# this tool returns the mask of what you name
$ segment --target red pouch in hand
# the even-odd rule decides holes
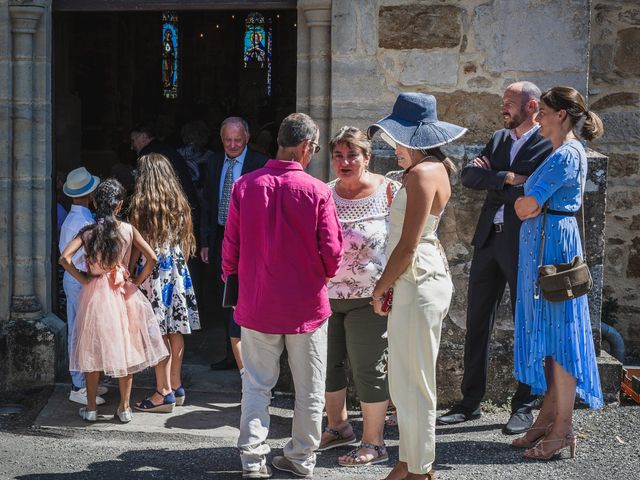
[[[391,310],[393,298],[393,289],[391,288],[387,290],[387,291],[384,295],[381,307],[381,311],[385,313],[389,312]]]

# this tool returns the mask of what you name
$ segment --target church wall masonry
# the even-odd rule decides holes
[[[348,123],[364,129],[373,121],[387,115],[399,91],[431,92],[438,99],[438,118],[468,127],[469,132],[446,152],[461,166],[479,152],[494,131],[502,127],[500,114],[501,96],[506,86],[517,80],[531,80],[544,89],[559,84],[569,84],[587,94],[588,85],[590,2],[586,0],[569,0],[565,2],[492,0],[436,1],[392,1],[361,0],[352,2],[334,1],[332,5],[331,108],[331,132]],[[440,403],[447,404],[458,399],[462,368],[466,312],[467,281],[473,249],[470,245],[484,194],[464,188],[454,175],[454,193],[440,228],[440,237],[447,253],[454,279],[455,291],[450,313],[444,324],[438,370]],[[587,195],[587,219],[591,268],[598,286],[590,297],[595,342],[600,345],[599,329],[603,272],[605,195],[607,176],[607,158],[593,152],[590,159],[590,180]],[[487,398],[497,401],[506,398],[512,386],[512,347],[513,325],[506,294],[497,317]],[[372,170],[382,172],[397,169],[393,155],[383,144],[375,143]]]
[[[589,88],[591,108],[602,116],[606,132],[604,137],[593,143],[593,148],[609,156],[609,172],[606,215],[607,229],[607,248],[604,269],[604,299],[618,305],[616,327],[624,337],[628,358],[637,361],[640,357],[640,242],[640,5],[635,0],[613,2],[593,1],[591,23],[591,59]]]

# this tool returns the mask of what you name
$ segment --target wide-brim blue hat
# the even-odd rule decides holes
[[[436,100],[433,95],[418,93],[401,93],[396,100],[391,114],[376,122],[368,128],[367,133],[370,139],[379,129],[383,132],[380,137],[395,148],[394,142],[408,148],[415,149],[426,149],[439,147],[447,144],[461,137],[468,129],[450,123],[437,120]]]
[[[75,198],[86,196],[95,190],[100,183],[100,178],[96,176],[91,175],[85,167],[81,167],[71,171],[68,175],[66,181],[63,186],[63,191],[68,197]]]

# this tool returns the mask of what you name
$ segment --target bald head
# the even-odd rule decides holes
[[[537,104],[540,100],[541,94],[541,90],[534,83],[527,81],[519,81],[521,82],[516,82],[510,85],[506,90],[511,90],[521,96],[523,102],[526,102],[530,100],[535,100]]]
[[[246,121],[240,117],[229,117],[221,123],[220,135],[226,155],[230,158],[235,158],[241,155],[249,141],[249,127]]]
[[[526,127],[533,126],[538,109],[541,93],[540,89],[534,84],[528,81],[521,81],[509,85],[503,95],[502,113],[505,128],[515,129],[523,125]]]

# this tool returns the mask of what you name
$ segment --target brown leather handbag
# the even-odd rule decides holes
[[[592,277],[585,259],[576,255],[570,263],[542,265],[545,237],[545,229],[547,213],[566,216],[574,216],[574,212],[564,212],[548,209],[545,202],[543,217],[538,272],[534,297],[538,300],[540,291],[545,299],[551,302],[561,302],[574,299],[588,293],[593,285]],[[582,237],[583,251],[586,259],[586,245],[584,213],[584,195],[582,194],[581,212],[582,216]],[[579,180],[581,182],[582,161],[580,161]]]

